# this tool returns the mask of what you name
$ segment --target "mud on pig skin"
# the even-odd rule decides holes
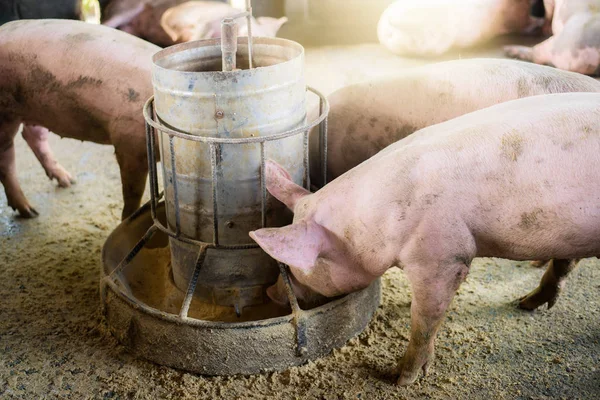
[[[467,48],[484,42],[500,35],[511,33],[534,33],[543,25],[543,19],[530,16],[531,7],[535,0],[399,0],[389,5],[380,18],[377,29],[380,43],[395,54],[402,55],[433,56],[442,54],[454,48]]]
[[[49,176],[56,176],[61,184],[70,178],[55,160],[45,139],[47,128],[61,136],[104,144],[113,144],[121,175],[124,203],[122,218],[127,217],[139,207],[145,186],[148,169],[144,121],[142,113],[143,104],[152,95],[151,76],[152,56],[159,48],[133,36],[107,27],[77,21],[57,20],[22,20],[8,23],[0,27],[0,180],[4,187],[9,205],[25,217],[35,216],[36,212],[26,199],[17,180],[13,140],[21,123],[25,123],[24,135]]]
[[[443,62],[409,69],[385,78],[346,86],[327,97],[331,107],[328,118],[328,181],[337,177],[374,155],[380,150],[420,129],[496,104],[520,98],[543,94],[571,92],[600,92],[600,83],[592,78],[539,65],[512,60],[494,59],[468,59]],[[318,187],[323,185],[323,177],[320,161],[319,132],[317,127],[310,132],[310,161],[311,183]]]
[[[543,0],[546,12],[546,19],[545,30],[552,36],[534,47],[518,46],[505,46],[504,50],[507,56],[540,64],[552,65],[560,69],[596,76],[600,75],[600,0]]]
[[[531,309],[555,301],[566,276],[573,267],[567,260],[600,255],[600,169],[600,93],[568,93],[536,96],[502,103],[424,129],[390,146],[313,194],[292,182],[286,172],[274,162],[267,163],[267,187],[270,193],[294,211],[294,224],[280,228],[264,228],[249,234],[271,257],[288,264],[296,282],[329,297],[363,288],[394,265],[402,268],[412,286],[411,335],[407,350],[399,364],[399,384],[409,384],[431,365],[434,357],[434,340],[447,308],[460,284],[466,278],[473,257],[495,257],[515,260],[554,259],[538,288],[523,299]]]

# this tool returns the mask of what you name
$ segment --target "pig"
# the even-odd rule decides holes
[[[232,16],[244,12],[226,4],[207,1],[190,1],[168,9],[162,16],[160,24],[174,43],[181,43],[195,40],[217,38],[221,37],[221,22],[223,18]],[[258,17],[252,20],[252,36],[275,37],[277,32],[283,24],[287,22],[287,18]],[[246,37],[248,32],[246,18],[236,20],[239,27],[238,34]]]
[[[175,43],[159,23],[163,13],[171,7],[177,5],[179,2],[175,0],[166,0],[154,5],[148,2],[136,0],[117,3],[112,3],[107,9],[106,15],[110,17],[104,19],[102,24],[106,26],[118,29],[136,36],[162,47],[167,47]]]
[[[144,103],[152,94],[151,75],[152,55],[161,48],[128,34],[102,26],[76,21],[47,19],[14,21],[0,27],[0,181],[4,186],[9,206],[25,217],[34,217],[37,213],[23,193],[17,180],[13,140],[21,123],[25,125],[22,133],[50,177],[56,179],[65,187],[72,177],[55,161],[46,140],[48,129],[64,137],[114,145],[121,176],[124,204],[122,218],[129,216],[139,207],[145,186],[148,169],[145,128],[142,110]]]
[[[554,259],[537,289],[521,300],[522,307],[533,309],[546,303],[553,305],[573,264],[569,260],[600,255],[600,169],[600,93],[564,93],[534,96],[505,102],[425,128],[389,146],[312,194],[292,181],[289,174],[271,160],[266,164],[266,183],[269,193],[294,212],[293,224],[284,227],[259,229],[249,233],[253,240],[273,258],[289,266],[294,285],[306,287],[324,296],[331,297],[365,288],[393,265],[403,269],[412,287],[411,332],[408,347],[399,364],[399,385],[409,384],[430,367],[434,358],[434,339],[455,292],[467,276],[472,259],[476,257],[497,257],[515,260]],[[269,290],[270,295],[282,293],[280,289]]]
[[[600,75],[600,0],[543,0],[546,11],[546,26],[550,28],[552,36],[534,47],[518,46],[505,46],[504,51],[507,56],[540,64],[551,65],[564,70],[596,76]]]
[[[328,163],[327,168],[328,180],[334,179],[374,155],[382,149],[422,128],[451,119],[458,116],[502,102],[535,95],[568,92],[600,92],[600,83],[593,78],[548,67],[519,61],[502,59],[463,59],[432,64],[409,69],[384,78],[350,85],[340,89],[329,96],[330,110],[328,118]],[[324,183],[320,161],[321,157],[317,127],[310,131],[310,167],[311,183],[318,188]],[[316,114],[318,110],[311,110],[312,114]]]
[[[530,16],[531,6],[536,0],[400,0],[393,3],[384,11],[378,23],[377,32],[380,43],[394,53],[400,55],[437,56],[455,48],[466,48],[483,43],[497,36],[510,33],[534,34],[538,33],[544,19]]]
[[[548,67],[519,61],[499,59],[467,59],[443,62],[410,69],[396,75],[373,81],[350,85],[335,92],[328,97],[331,107],[328,118],[328,152],[327,179],[332,180],[374,155],[382,149],[422,128],[492,105],[519,98],[542,94],[569,92],[600,92],[600,82],[580,74],[562,71]],[[311,183],[317,188],[323,186],[319,132],[318,126],[310,132],[310,161]],[[530,264],[535,267],[543,267],[549,260],[536,260]]]
[[[127,7],[121,6],[118,10],[111,13],[111,17],[103,21],[104,25],[119,29],[164,47],[194,40],[217,38],[221,37],[221,22],[223,18],[238,14],[243,11],[224,3],[213,1],[196,1],[182,2],[175,0],[168,0],[155,5],[142,1],[135,3],[129,2]],[[287,22],[287,18],[259,17],[253,20],[253,35],[274,37],[281,26]],[[238,19],[240,36],[247,35],[246,19]]]

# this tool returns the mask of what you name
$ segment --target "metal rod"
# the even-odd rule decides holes
[[[143,237],[139,240],[133,248],[123,259],[113,271],[109,274],[109,279],[113,279],[114,276],[122,271],[131,261],[139,252],[144,246],[153,236],[158,230],[157,226],[153,225],[146,231]]]
[[[279,269],[281,274],[292,311],[293,318],[293,322],[296,328],[296,337],[297,345],[296,352],[297,356],[302,356],[306,355],[307,351],[306,324],[305,323],[303,313],[299,306],[295,295],[292,288],[286,265],[282,263],[278,262]]]
[[[213,243],[215,246],[219,246],[218,229],[218,211],[217,194],[218,184],[217,177],[218,157],[218,153],[220,149],[220,145],[211,143],[210,145],[211,157],[212,186],[213,217]]]
[[[237,38],[238,36],[238,24],[232,19],[225,18],[221,24],[221,39],[222,61],[222,71],[232,71],[236,69]]]
[[[252,27],[251,23],[252,19],[252,9],[251,0],[246,0],[246,11],[248,14],[246,18],[247,18],[248,43],[248,61],[249,69],[253,69],[253,63],[252,56],[253,58],[252,43]]]
[[[207,253],[207,246],[201,246],[197,257],[193,274],[189,282],[188,287],[186,292],[186,296],[182,304],[179,315],[181,319],[186,319],[188,316],[189,310],[194,293],[197,285],[199,274]]]
[[[266,159],[265,152],[265,142],[260,142],[261,163],[260,168],[261,197],[261,220],[262,228],[266,228],[266,205],[267,207],[266,201],[267,197],[266,180],[266,168],[265,163]]]
[[[152,129],[152,133],[150,142],[154,157],[156,156],[156,151],[157,146],[156,139],[158,136],[157,130],[153,125]],[[155,177],[154,181],[155,185],[154,189],[155,191],[155,198],[158,194],[158,180],[156,162],[156,158],[155,158],[152,164]],[[157,115],[156,110],[153,102],[152,107],[152,111],[154,120],[158,119]],[[158,146],[160,146],[162,142],[163,141],[159,138]],[[159,156],[160,154],[160,147],[159,148]]]
[[[303,136],[303,164],[304,168],[303,185],[306,189],[310,191],[310,186],[309,163],[309,131],[306,131]]]
[[[181,230],[180,216],[179,201],[177,181],[176,166],[174,153],[174,149],[173,136],[169,136],[169,141],[171,164],[171,182],[173,186],[174,205],[175,209],[176,225],[176,237],[180,236]]]
[[[327,182],[327,145],[328,147],[327,138],[327,132],[328,104],[324,103],[327,101],[321,96],[319,106],[319,117],[322,117],[324,112],[326,112],[325,117],[319,125],[319,135],[321,154],[321,168],[323,175],[323,187]],[[325,106],[327,106],[327,111],[325,111]]]
[[[155,152],[154,139],[154,135],[156,131],[146,122],[146,133],[147,149],[149,181],[150,196],[151,198],[150,200],[151,216],[153,220],[156,219],[156,206],[158,202],[158,198],[157,194],[158,190],[157,183],[156,159]]]

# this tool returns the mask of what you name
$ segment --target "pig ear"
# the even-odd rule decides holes
[[[269,32],[270,30],[274,36],[277,32],[281,27],[284,24],[288,21],[287,17],[276,18],[268,17],[258,17],[257,20],[258,24],[262,26],[269,28]]]
[[[320,225],[312,221],[304,221],[279,228],[265,228],[250,232],[249,235],[265,252],[275,259],[290,266],[301,269],[305,271],[310,271],[314,266],[320,254],[329,244],[328,232]]]
[[[273,161],[267,160],[265,164],[266,180],[267,189],[272,195],[283,203],[293,211],[298,200],[305,196],[310,194],[310,192],[292,181],[291,177],[285,169]]]
[[[179,38],[179,34],[176,31],[171,25],[171,10],[167,9],[169,10],[165,11],[161,17],[160,21],[160,25],[162,28],[167,34],[171,39],[173,42],[177,42]]]

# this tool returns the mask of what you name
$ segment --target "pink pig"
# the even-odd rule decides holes
[[[396,54],[403,55],[433,56],[440,55],[454,48],[465,48],[480,44],[497,36],[510,33],[534,33],[542,26],[543,19],[530,16],[531,5],[535,0],[401,0],[393,3],[383,12],[378,24],[378,37],[381,44]]]
[[[23,193],[17,180],[13,140],[21,124],[24,124],[23,135],[34,151],[50,178],[56,178],[61,186],[67,186],[72,178],[55,159],[46,140],[48,129],[62,136],[114,146],[121,175],[124,203],[122,218],[127,217],[138,208],[144,191],[148,168],[145,129],[142,108],[145,102],[152,94],[151,76],[152,56],[160,48],[128,34],[102,26],[76,21],[47,19],[43,20],[25,20],[10,22],[0,27],[0,180],[4,187],[9,205],[26,218],[38,215]]]
[[[328,96],[331,108],[328,118],[328,180],[332,180],[371,157],[387,146],[423,128],[496,104],[519,98],[543,94],[574,92],[600,92],[600,83],[593,78],[544,66],[513,60],[484,58],[447,61],[404,70],[387,77],[346,86]],[[311,130],[310,142],[311,146],[311,182],[319,188],[323,182],[320,160],[318,128]]]
[[[177,4],[177,0],[168,0],[160,2],[159,4],[153,5],[148,2],[139,0],[135,1],[123,1],[116,3],[114,0],[107,8],[107,13],[110,17],[103,20],[103,25],[121,30],[160,46],[167,47],[175,43],[160,25],[160,20],[164,12],[171,7]]]
[[[285,227],[260,229],[249,234],[270,256],[290,266],[294,287],[303,286],[330,297],[364,288],[393,265],[403,269],[412,286],[411,335],[407,350],[399,364],[399,385],[409,384],[417,378],[420,370],[427,371],[434,358],[434,339],[449,305],[460,284],[467,276],[472,259],[476,257],[495,257],[519,260],[554,258],[537,289],[520,302],[526,309],[554,303],[566,276],[573,266],[568,260],[600,255],[600,152],[600,93],[568,93],[535,96],[495,105],[421,130],[393,144],[312,194],[293,182],[285,171],[273,162],[268,162],[266,179],[269,192],[295,212],[293,224]],[[268,290],[271,296],[283,293],[280,288]]]
[[[551,25],[551,32],[553,36],[533,47],[517,46],[505,46],[504,50],[508,56],[541,64],[552,65],[560,69],[591,75],[600,75],[600,0],[543,0],[546,12],[546,30]]]
[[[168,9],[162,16],[160,24],[175,44],[195,40],[217,38],[221,37],[221,22],[223,18],[233,16],[244,11],[232,7],[227,4],[210,1],[190,1]],[[269,17],[252,18],[252,36],[260,36],[275,37],[278,30],[288,19],[284,17],[278,19]],[[239,28],[238,35],[247,37],[247,23],[244,17],[237,20]]]

